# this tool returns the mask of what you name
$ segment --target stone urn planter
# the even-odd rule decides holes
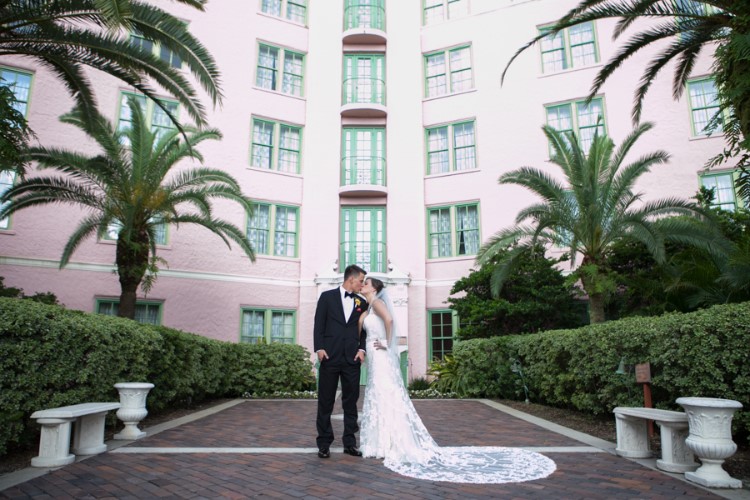
[[[737,445],[732,441],[731,426],[734,412],[743,406],[738,401],[715,398],[693,397],[681,397],[675,401],[684,408],[688,416],[689,434],[686,440],[687,447],[700,459],[702,466],[693,472],[685,472],[686,479],[701,485],[712,488],[742,488],[742,481],[731,477],[722,467],[724,460],[736,453]]]
[[[138,428],[138,423],[146,417],[148,413],[146,406],[146,399],[149,392],[155,385],[150,383],[126,382],[128,383],[118,383],[113,386],[119,391],[121,407],[116,413],[117,417],[124,423],[125,427],[120,433],[114,435],[114,439],[119,440],[135,440],[147,435]]]

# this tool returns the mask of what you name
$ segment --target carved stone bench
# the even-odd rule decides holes
[[[30,416],[42,426],[39,451],[39,456],[32,458],[31,464],[35,467],[58,467],[72,463],[75,459],[75,455],[91,455],[105,452],[107,447],[104,443],[104,437],[105,417],[108,411],[119,409],[122,404],[115,402],[94,402],[36,411]],[[70,453],[71,437],[71,422],[75,422],[75,429],[73,441],[73,454]]]
[[[649,443],[647,421],[652,419],[660,427],[661,447],[661,457],[656,463],[657,468],[670,472],[679,472],[694,471],[698,466],[691,451],[687,447],[685,441],[688,435],[688,419],[686,414],[682,412],[649,408],[618,407],[613,410],[616,418],[617,446],[616,453],[620,456],[631,458],[648,458],[652,456]]]

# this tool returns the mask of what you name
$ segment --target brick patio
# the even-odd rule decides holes
[[[667,499],[750,498],[748,490],[710,491],[686,482],[678,475],[663,473],[636,462],[612,455],[614,444],[564,429],[485,400],[418,400],[415,406],[436,441],[443,446],[467,446],[471,445],[521,447],[541,452],[556,462],[557,470],[547,478],[523,483],[478,485],[423,481],[401,476],[384,467],[380,460],[355,458],[336,452],[341,440],[335,441],[331,460],[318,459],[314,445],[316,401],[312,400],[252,400],[233,402],[192,421],[188,418],[148,429],[149,436],[132,443],[110,442],[110,451],[52,471],[26,470],[0,477],[0,498],[78,499],[85,498],[235,498],[264,497],[291,498],[480,498],[630,499],[634,498]],[[343,429],[343,421],[334,417],[334,431],[339,439]]]

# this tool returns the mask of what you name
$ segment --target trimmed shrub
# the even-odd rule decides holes
[[[156,384],[148,398],[148,410],[157,412],[166,408],[187,406],[210,398],[239,397],[246,393],[306,390],[314,383],[309,353],[302,346],[285,344],[255,345],[223,342],[169,328],[142,325],[130,320],[81,312],[25,300],[0,298],[0,456],[13,444],[27,444],[36,440],[40,429],[29,417],[36,410],[94,401],[116,401],[118,396],[113,384],[125,381],[146,381]]]
[[[466,388],[465,396],[523,399],[522,381],[519,375],[511,370],[512,360],[519,360],[532,401],[552,406],[570,408],[594,414],[610,413],[615,406],[643,406],[642,386],[636,384],[632,366],[638,363],[650,362],[652,378],[651,386],[654,405],[660,408],[682,410],[674,401],[680,396],[699,396],[732,399],[741,402],[746,410],[750,407],[750,303],[717,306],[688,314],[675,313],[657,317],[636,317],[583,327],[575,330],[559,330],[527,335],[468,340],[455,344],[453,354]],[[750,411],[741,411],[734,414],[735,431],[741,439],[750,435]],[[628,375],[615,373],[622,357],[630,368]]]

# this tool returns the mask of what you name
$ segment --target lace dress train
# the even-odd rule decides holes
[[[516,448],[494,447],[439,447],[425,427],[411,402],[402,380],[398,358],[387,350],[377,350],[373,344],[377,339],[387,344],[384,322],[372,312],[365,318],[364,327],[367,332],[367,382],[361,418],[360,448],[365,457],[383,458],[385,467],[405,476],[421,479],[465,483],[500,483],[528,481],[543,478],[554,472],[556,468],[554,461],[540,454]]]

